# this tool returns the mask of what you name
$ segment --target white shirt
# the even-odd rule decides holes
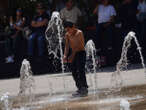
[[[63,8],[60,12],[61,17],[62,19],[73,23],[76,24],[78,20],[78,16],[79,17],[82,15],[80,10],[76,7],[74,7],[70,10],[67,10],[67,8]]]
[[[102,5],[99,5],[98,8],[98,14],[97,12],[98,16],[98,23],[104,23],[109,22],[109,21],[111,17],[112,16],[116,16],[116,12],[114,7],[111,5],[106,6]]]
[[[139,3],[137,8],[140,12],[141,13],[146,12],[146,2],[145,1],[141,3]]]

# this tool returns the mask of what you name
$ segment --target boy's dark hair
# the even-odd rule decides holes
[[[64,23],[64,28],[68,28],[66,27],[72,28],[74,24],[72,22],[66,21]]]

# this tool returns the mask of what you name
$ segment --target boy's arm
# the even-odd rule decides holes
[[[64,58],[62,59],[67,60],[67,56],[69,51],[69,40],[67,35],[65,35],[65,45],[64,54]]]
[[[80,32],[81,43],[82,42],[85,46],[85,41],[83,32]]]

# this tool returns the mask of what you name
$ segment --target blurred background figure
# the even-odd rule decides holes
[[[146,18],[146,1],[144,0],[139,0],[139,3],[137,8],[138,12],[137,13],[137,17],[140,22],[143,22]]]
[[[112,40],[114,35],[113,31],[114,25],[113,26],[114,22],[114,18],[116,15],[116,11],[114,7],[110,4],[109,0],[102,0],[101,3],[102,4],[97,4],[97,6],[93,12],[93,14],[96,14],[98,18],[98,22],[96,28],[97,35],[94,40],[95,41],[96,49],[100,50],[100,52],[96,54],[99,54],[101,57],[102,62],[103,60],[103,65],[106,65],[106,57],[108,54],[108,50],[111,49],[112,49]]]
[[[28,56],[30,59],[31,60],[34,54],[35,39],[37,41],[38,53],[39,58],[38,59],[42,60],[43,56],[44,56],[45,46],[45,31],[49,20],[49,16],[46,13],[45,8],[43,3],[38,3],[37,6],[37,14],[34,18],[31,23],[31,26],[33,30],[32,34],[29,36],[28,41]]]
[[[123,42],[125,37],[130,31],[134,31],[136,34],[136,36],[139,42],[140,42],[140,34],[138,30],[139,30],[138,27],[137,12],[137,1],[135,0],[124,0],[119,7],[119,12],[118,10],[119,18],[121,22],[122,27],[121,28],[122,37],[121,42]],[[140,59],[137,58],[138,52],[136,50],[136,46],[134,42],[132,40],[131,46],[128,52],[128,55],[127,55],[130,62],[136,62]]]
[[[60,12],[62,8],[63,9],[65,6],[65,1],[63,0],[53,0],[53,7],[52,11],[56,11]]]
[[[79,7],[78,9],[74,4],[73,0],[67,0],[66,3],[65,8],[64,8],[60,11],[61,17],[63,20],[64,21],[68,21],[74,23],[75,25],[80,27],[81,25],[81,18],[82,14],[80,10],[79,11]]]
[[[122,24],[123,37],[124,36],[125,37],[129,31],[135,31],[136,33],[137,29],[137,20],[136,15],[137,11],[137,7],[133,1],[134,0],[124,0],[120,6],[119,7],[119,12],[118,12],[120,20]]]
[[[13,20],[15,19],[11,16],[10,15],[10,20],[9,24],[11,29],[12,30],[10,35],[6,38],[6,52],[7,54],[6,63],[13,63],[14,61],[14,57],[16,53],[16,43],[21,39],[22,35],[22,31],[25,24],[25,17],[23,17],[23,12],[21,8],[17,9],[15,18],[17,19]]]
[[[146,48],[145,44],[146,40],[145,35],[146,37],[146,30],[145,32],[146,26],[146,1],[144,0],[139,0],[139,2],[137,8],[137,19],[139,23],[139,28],[140,38],[140,42],[143,49],[142,48],[144,56],[146,56]]]

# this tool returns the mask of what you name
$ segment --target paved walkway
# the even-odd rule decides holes
[[[36,94],[42,94],[57,93],[61,93],[63,94],[65,89],[67,93],[68,92],[71,92],[76,90],[76,88],[74,84],[74,82],[72,78],[71,73],[65,73],[65,74],[47,75],[38,76],[34,76],[36,88],[34,92]],[[146,84],[146,78],[143,69],[134,69],[130,70],[122,72],[123,86],[129,86]],[[0,95],[5,94],[3,93],[8,92],[12,95],[17,95],[19,91],[19,86],[20,80],[18,79],[11,79],[7,80],[0,80]],[[97,88],[100,89],[109,88],[112,86],[111,81],[111,79],[113,71],[109,72],[107,72],[111,70],[109,69],[107,69],[107,70],[96,73],[97,77]],[[91,89],[93,90],[95,86],[95,74],[91,73],[92,74],[87,74],[87,79],[89,87],[89,89]],[[66,86],[64,90],[64,84],[65,82],[65,86]]]

